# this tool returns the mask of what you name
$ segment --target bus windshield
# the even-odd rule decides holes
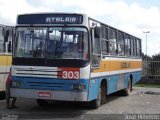
[[[88,59],[88,35],[87,30],[86,28],[78,27],[18,27],[16,31],[16,35],[15,50],[14,57],[34,58],[38,58],[57,59]]]

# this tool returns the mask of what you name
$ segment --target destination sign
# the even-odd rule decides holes
[[[61,23],[67,23],[65,22],[70,23],[76,23],[77,19],[76,17],[47,17],[46,20],[47,23],[58,23],[56,22]]]
[[[17,24],[82,24],[83,20],[83,16],[78,14],[28,14],[24,15],[19,15],[17,20]]]

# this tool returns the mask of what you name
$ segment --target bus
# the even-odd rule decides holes
[[[88,103],[90,107],[97,108],[106,102],[106,96],[117,91],[121,91],[124,95],[128,95],[132,89],[132,87],[141,77],[141,68],[142,64],[141,53],[141,39],[138,38],[130,34],[108,25],[89,17],[85,14],[71,13],[33,13],[31,14],[22,14],[17,16],[17,23],[15,29],[15,39],[13,43],[13,60],[11,70],[11,76],[12,86],[10,89],[11,93],[11,97],[33,98],[37,100],[38,105],[42,106],[47,104],[51,101],[74,101]]]
[[[5,90],[5,85],[6,81],[10,68],[12,60],[12,43],[13,33],[14,27],[12,26],[8,26],[0,24],[0,91],[1,95],[4,94]]]

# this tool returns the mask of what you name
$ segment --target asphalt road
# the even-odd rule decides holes
[[[155,120],[158,118],[158,120],[160,119],[160,94],[153,94],[156,93],[160,93],[160,89],[158,88],[148,88],[134,87],[132,92],[131,95],[126,97],[115,94],[109,95],[107,98],[107,103],[101,106],[100,108],[96,109],[89,109],[84,103],[66,102],[57,102],[47,107],[39,107],[34,99],[18,99],[16,105],[19,107],[15,109],[6,109],[6,104],[5,100],[1,100],[0,103],[0,119],[5,120],[5,118],[13,118],[16,120],[17,118],[20,119],[50,119],[62,120],[63,119],[73,120],[80,119],[86,120],[90,119],[94,120],[101,119],[99,120],[112,119],[120,119],[118,120],[124,119],[128,119],[128,115],[132,114],[133,115],[129,116],[130,119],[134,119],[140,117],[137,115],[146,114],[153,114],[157,115]],[[148,94],[145,93],[150,93]]]

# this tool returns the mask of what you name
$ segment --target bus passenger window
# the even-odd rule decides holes
[[[134,41],[134,55],[137,56],[137,43],[135,38]]]
[[[11,41],[9,41],[8,46],[8,52],[12,52],[12,48]]]
[[[109,30],[109,47],[110,51],[109,49],[111,55],[114,55],[118,53],[117,46],[117,34],[116,30],[115,30],[111,28]]]
[[[117,38],[118,44],[118,53],[120,56],[124,56],[124,51],[125,47],[124,42],[124,33],[119,31],[118,32],[118,40]]]
[[[102,54],[105,55],[107,54],[107,46],[108,48],[107,43],[109,41],[103,40],[101,40],[102,48]]]
[[[109,47],[108,34],[108,28],[107,27],[102,25],[101,28],[101,45],[102,49],[101,47],[102,51],[102,55],[107,55],[109,52]]]
[[[0,53],[4,52],[4,37],[2,31],[4,29],[0,28]]]
[[[124,48],[125,48],[123,44],[118,44],[118,52],[120,56],[123,56],[124,54]]]
[[[125,35],[125,54],[126,56],[130,56],[131,55],[131,51],[130,40],[130,36],[129,35]]]
[[[137,39],[137,53],[139,58],[141,55],[141,48],[140,41],[141,40]]]
[[[110,42],[110,54],[116,54],[117,52],[117,44],[114,42]]]
[[[0,53],[4,52],[4,43],[0,38]]]

